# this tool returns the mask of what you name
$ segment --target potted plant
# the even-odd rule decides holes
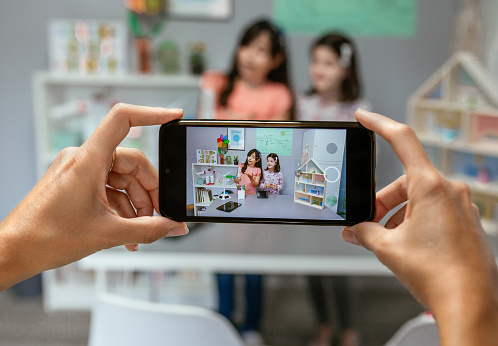
[[[189,52],[189,59],[191,71],[193,74],[197,75],[201,74],[204,70],[205,60],[204,53],[206,49],[205,43],[201,41],[195,42],[189,44],[188,48]]]

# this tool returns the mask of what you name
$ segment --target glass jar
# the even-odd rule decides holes
[[[226,160],[225,161],[227,165],[231,165],[232,164],[232,160],[231,156],[226,156]]]
[[[234,177],[231,175],[227,175],[226,178],[226,184],[229,185],[234,185]]]

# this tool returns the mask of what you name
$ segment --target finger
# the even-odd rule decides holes
[[[133,181],[138,183],[138,185],[130,186],[130,188],[135,188],[135,190],[144,189],[147,193],[154,209],[159,213],[159,176],[157,170],[146,157],[143,152],[137,149],[121,148],[117,148],[116,153],[116,157],[112,172],[109,175],[109,182],[112,178],[117,179],[112,173],[114,172],[118,173],[122,176],[121,181],[113,181],[123,187],[118,187],[111,184],[110,185],[124,190],[126,185],[132,181],[130,179],[124,180],[127,175],[131,176],[135,178]],[[136,201],[134,198],[139,196],[132,196],[130,191],[127,190],[136,208],[137,208]],[[151,214],[141,214],[138,216],[153,215]]]
[[[387,229],[393,229],[397,227],[403,222],[404,222],[407,208],[407,205],[405,205],[397,211],[394,215],[389,218],[384,227]]]
[[[127,218],[133,218],[137,216],[133,207],[128,197],[125,193],[121,192],[109,187],[106,187],[106,192],[109,205],[113,210],[117,212],[118,215]]]
[[[95,159],[107,162],[110,156],[115,149],[127,135],[131,127],[140,126],[160,125],[175,119],[179,119],[183,114],[183,110],[179,109],[170,109],[155,107],[149,107],[117,103],[111,110],[90,137],[84,144],[94,155]]]
[[[152,216],[154,209],[151,197],[146,189],[140,184],[136,178],[130,175],[126,175],[120,174],[113,172],[109,173],[108,185],[116,189],[126,190],[128,196],[136,210],[136,216]]]
[[[407,188],[406,175],[403,175],[393,182],[381,190],[376,194],[376,212],[374,217],[373,222],[377,222],[381,221],[388,212],[407,200],[408,199],[407,192]]]
[[[119,239],[119,243],[114,245],[129,244],[147,244],[168,236],[177,236],[187,234],[189,230],[185,223],[181,222],[177,222],[160,216],[145,216],[128,219],[119,219],[117,223],[114,226],[113,233],[118,233],[120,237],[115,237],[115,239]]]
[[[343,239],[348,242],[357,245],[359,245],[375,253],[377,247],[377,243],[380,237],[387,231],[384,227],[377,223],[371,222],[365,222],[356,225],[344,228],[342,234]]]
[[[436,170],[427,156],[423,147],[415,133],[408,125],[397,122],[389,118],[379,114],[373,113],[360,109],[358,109],[355,114],[356,118],[362,125],[378,134],[388,142],[404,166],[407,173],[411,175],[411,172],[426,172],[429,170],[434,171]]]
[[[106,191],[107,197],[110,207],[114,210],[121,216],[127,218],[132,218],[137,216],[133,207],[128,197],[125,193],[116,190],[112,188],[106,187]],[[130,244],[125,246],[129,251],[133,252],[138,251],[138,244]]]

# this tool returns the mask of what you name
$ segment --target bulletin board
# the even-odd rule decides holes
[[[339,30],[354,36],[379,37],[414,37],[417,30],[418,0],[295,0],[273,0],[273,13],[274,19],[284,30],[287,34],[298,35],[310,35],[315,36],[331,30]]]

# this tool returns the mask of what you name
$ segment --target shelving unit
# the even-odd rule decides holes
[[[313,159],[308,159],[296,172],[294,191],[294,202],[315,208],[322,209],[325,207],[324,199],[325,191],[325,177],[324,172]]]
[[[235,199],[237,195],[235,183],[227,184],[224,177],[231,171],[230,175],[236,176],[238,167],[237,165],[214,164],[206,163],[192,163],[192,170],[193,193],[194,209],[194,215],[197,216],[201,215],[203,210],[208,207],[212,202],[224,189],[232,191]],[[210,171],[214,172],[214,184],[198,183],[197,179],[206,180],[205,174],[200,174],[200,172]],[[199,191],[203,189],[209,189],[211,191],[212,199],[208,201],[202,200],[204,201],[199,200]],[[211,190],[212,189],[216,189],[216,191]]]
[[[36,150],[36,171],[38,180],[42,176],[58,154],[61,149],[67,146],[78,146],[85,141],[108,112],[114,103],[121,102],[151,106],[183,108],[185,115],[194,115],[199,95],[199,77],[182,75],[141,76],[137,75],[87,76],[55,74],[43,71],[34,74],[32,80]],[[62,268],[43,272],[43,285],[44,305],[46,310],[60,310],[89,309],[94,299],[94,286],[95,278],[92,272],[81,272],[75,263]],[[132,130],[121,146],[140,148],[157,168],[158,153],[158,126]]]
[[[483,228],[490,235],[498,235],[498,86],[489,78],[488,74],[477,59],[468,53],[461,52],[454,55],[411,96],[407,109],[408,123],[412,126],[435,166],[447,179],[465,181],[472,193],[472,199],[481,211]]]

